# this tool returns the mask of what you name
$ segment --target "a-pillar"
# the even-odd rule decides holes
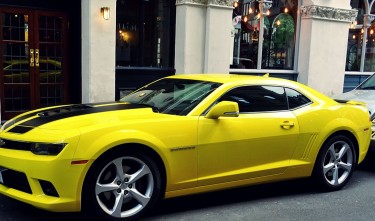
[[[106,101],[110,101],[115,99],[115,44],[116,30],[116,0],[82,0],[82,102],[86,103]],[[110,16],[108,20],[104,19],[101,10],[102,7],[109,7]]]
[[[177,74],[196,73],[229,73],[231,45],[231,33],[233,5],[233,0],[176,0],[176,33],[175,56],[175,66]]]
[[[332,96],[342,93],[344,81],[348,35],[351,21],[356,17],[357,11],[351,9],[350,0],[304,0],[301,9],[301,23],[300,38],[298,58],[298,73],[299,71],[298,81],[316,89],[327,95]]]

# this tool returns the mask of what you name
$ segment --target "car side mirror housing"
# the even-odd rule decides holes
[[[239,115],[239,110],[238,103],[229,101],[221,101],[212,107],[206,115],[205,117],[209,119],[216,119],[220,117],[238,117]]]

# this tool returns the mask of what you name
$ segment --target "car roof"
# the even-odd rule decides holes
[[[271,77],[268,77],[268,74],[263,75],[259,76],[249,75],[224,74],[223,74],[179,74],[171,76],[167,78],[182,79],[190,79],[195,80],[208,81],[220,83],[239,83],[244,84],[242,83],[253,84],[260,84],[275,85],[294,86],[299,85],[299,83],[292,81],[284,79]]]

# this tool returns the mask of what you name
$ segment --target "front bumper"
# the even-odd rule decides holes
[[[88,163],[84,164],[77,164],[72,165],[72,159],[78,143],[78,138],[71,139],[69,143],[59,155],[55,156],[36,155],[29,151],[12,149],[0,148],[0,194],[2,194],[45,210],[58,212],[79,211],[81,207],[81,193],[84,175],[88,167]]]

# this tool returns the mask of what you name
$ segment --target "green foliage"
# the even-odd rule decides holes
[[[275,49],[281,48],[285,48],[285,46],[289,45],[290,42],[293,42],[294,34],[295,31],[293,18],[290,15],[286,14],[280,14],[276,19],[274,22],[273,28],[274,30],[272,34],[272,39],[273,45]],[[279,25],[278,23],[279,20]]]

